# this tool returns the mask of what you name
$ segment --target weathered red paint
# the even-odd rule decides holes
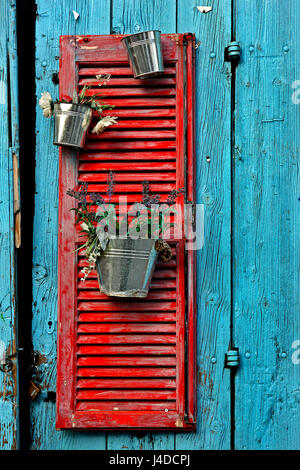
[[[118,124],[99,136],[89,134],[85,150],[78,153],[66,149],[60,150],[59,218],[59,284],[57,422],[57,428],[132,428],[193,430],[195,423],[195,275],[194,252],[185,252],[185,239],[172,241],[174,257],[166,266],[158,262],[147,299],[116,299],[100,294],[95,272],[91,272],[86,282],[80,281],[79,270],[86,264],[83,249],[78,253],[74,251],[82,240],[74,226],[73,200],[65,195],[67,189],[88,180],[90,191],[106,191],[106,172],[113,169],[117,174],[116,194],[111,201],[116,201],[119,194],[128,195],[128,202],[135,202],[141,198],[141,181],[147,179],[153,192],[161,194],[164,201],[170,189],[186,187],[186,200],[194,200],[193,121],[193,51],[194,39],[192,35],[162,35],[163,53],[166,65],[165,74],[161,77],[145,81],[133,80],[126,53],[121,42],[122,36],[87,36],[83,42],[83,37],[65,36],[61,37],[60,80],[60,99],[72,99],[73,91],[92,81],[96,74],[112,73],[112,77],[104,91],[110,104],[115,100],[116,108],[108,113],[119,117]]]

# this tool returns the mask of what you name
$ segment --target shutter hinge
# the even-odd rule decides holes
[[[225,367],[228,368],[237,368],[239,365],[239,351],[236,347],[236,349],[232,349],[227,351],[225,354]]]
[[[224,60],[228,62],[230,62],[237,63],[240,59],[240,54],[241,50],[239,45],[238,42],[234,41],[233,41],[229,43],[229,44],[225,49]]]

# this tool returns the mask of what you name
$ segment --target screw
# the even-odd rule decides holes
[[[211,361],[214,365],[217,361],[215,357],[212,357],[211,360]]]
[[[286,44],[283,48],[283,49],[285,52],[289,51],[289,48]]]
[[[245,356],[247,359],[250,358],[251,355],[250,352],[246,352],[245,355]]]
[[[282,352],[281,356],[282,358],[286,358],[287,357],[287,353],[286,352]]]
[[[254,47],[252,44],[250,47],[249,45],[249,51],[252,52],[253,52],[255,48]]]
[[[216,56],[215,52],[211,52],[210,54],[210,58],[212,58],[212,59],[216,57]]]
[[[45,60],[43,61],[42,62],[42,66],[45,67],[46,67],[47,63]]]

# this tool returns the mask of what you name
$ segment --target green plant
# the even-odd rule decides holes
[[[116,204],[111,203],[111,199],[115,190],[116,180],[114,172],[110,171],[107,176],[107,187],[106,194],[108,197],[108,203],[100,193],[88,193],[88,183],[83,183],[78,190],[68,189],[67,194],[78,201],[78,206],[71,209],[76,213],[75,224],[80,226],[82,235],[87,237],[86,242],[81,245],[78,250],[85,249],[88,267],[83,268],[84,281],[94,266],[97,258],[106,247],[108,242],[111,237],[120,235],[121,226],[124,222],[124,216],[116,215]],[[175,225],[170,223],[165,224],[164,214],[159,211],[162,204],[169,206],[173,206],[178,196],[184,194],[184,189],[172,190],[163,204],[159,195],[150,195],[149,181],[142,181],[143,188],[142,201],[134,206],[134,215],[126,234],[131,236],[132,232],[142,232],[149,238],[160,238],[168,229]]]
[[[115,106],[98,101],[105,96],[101,93],[95,93],[89,94],[92,87],[96,86],[100,87],[106,84],[110,79],[110,74],[105,75],[96,75],[97,81],[92,82],[84,86],[79,94],[74,90],[72,103],[86,105],[96,110],[99,116],[99,120],[92,130],[92,133],[99,133],[104,131],[108,127],[117,123],[117,117],[109,116],[103,116],[103,110],[112,110]],[[39,104],[43,111],[43,115],[47,118],[52,117],[54,110],[54,104],[63,102],[65,103],[69,102],[65,100],[58,101],[60,100],[53,101],[50,92],[43,92],[39,101]]]

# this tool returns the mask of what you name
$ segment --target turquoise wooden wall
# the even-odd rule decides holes
[[[16,27],[15,1],[0,1],[0,366],[4,366],[5,358],[11,360],[13,368],[6,373],[0,372],[0,450],[9,450],[18,448],[19,437],[18,426],[18,394],[17,371],[17,334],[16,305],[16,272],[15,226],[14,221],[17,210],[18,190],[18,157],[19,151],[17,75]],[[14,186],[14,172],[15,174],[15,189]]]
[[[197,294],[198,308],[198,424],[196,433],[55,431],[55,404],[48,402],[40,395],[31,405],[31,448],[43,450],[114,449],[179,449],[239,449],[300,449],[300,391],[300,366],[295,345],[300,338],[299,305],[299,281],[300,189],[299,185],[300,109],[293,101],[293,82],[300,79],[300,14],[298,0],[286,0],[284,7],[279,0],[211,0],[205,3],[213,7],[209,13],[200,13],[197,0],[36,0],[36,98],[45,90],[58,97],[58,86],[52,82],[52,74],[58,71],[59,46],[58,39],[61,34],[90,34],[129,33],[155,28],[164,32],[192,32],[196,34],[196,131],[197,201],[205,206],[205,244],[198,254]],[[42,355],[41,373],[43,388],[54,392],[56,379],[57,248],[58,186],[58,149],[52,145],[49,124],[37,106],[36,125],[36,183],[33,252],[33,308],[32,337],[34,349]],[[3,265],[13,266],[13,241],[7,220],[12,220],[11,190],[11,164],[6,121],[3,117],[0,122],[1,129],[0,152],[0,215],[1,237],[6,243],[1,245],[0,283],[1,301],[12,288]],[[12,410],[15,398],[5,404],[0,395],[0,436],[7,435],[5,447],[12,447],[15,415]],[[241,46],[241,60],[234,73],[229,62],[224,62],[224,49],[234,37]],[[224,367],[224,355],[231,345],[240,350],[240,366],[235,375]],[[6,50],[0,43],[0,74],[6,73]],[[0,2],[6,16],[13,11],[13,1]],[[2,105],[0,87],[0,111],[4,118],[8,114],[7,104]],[[0,13],[1,34],[8,29]],[[4,334],[13,337],[13,319],[10,327]],[[13,307],[6,315],[14,319]],[[72,10],[80,14],[76,22]],[[7,432],[4,423],[11,423]]]

